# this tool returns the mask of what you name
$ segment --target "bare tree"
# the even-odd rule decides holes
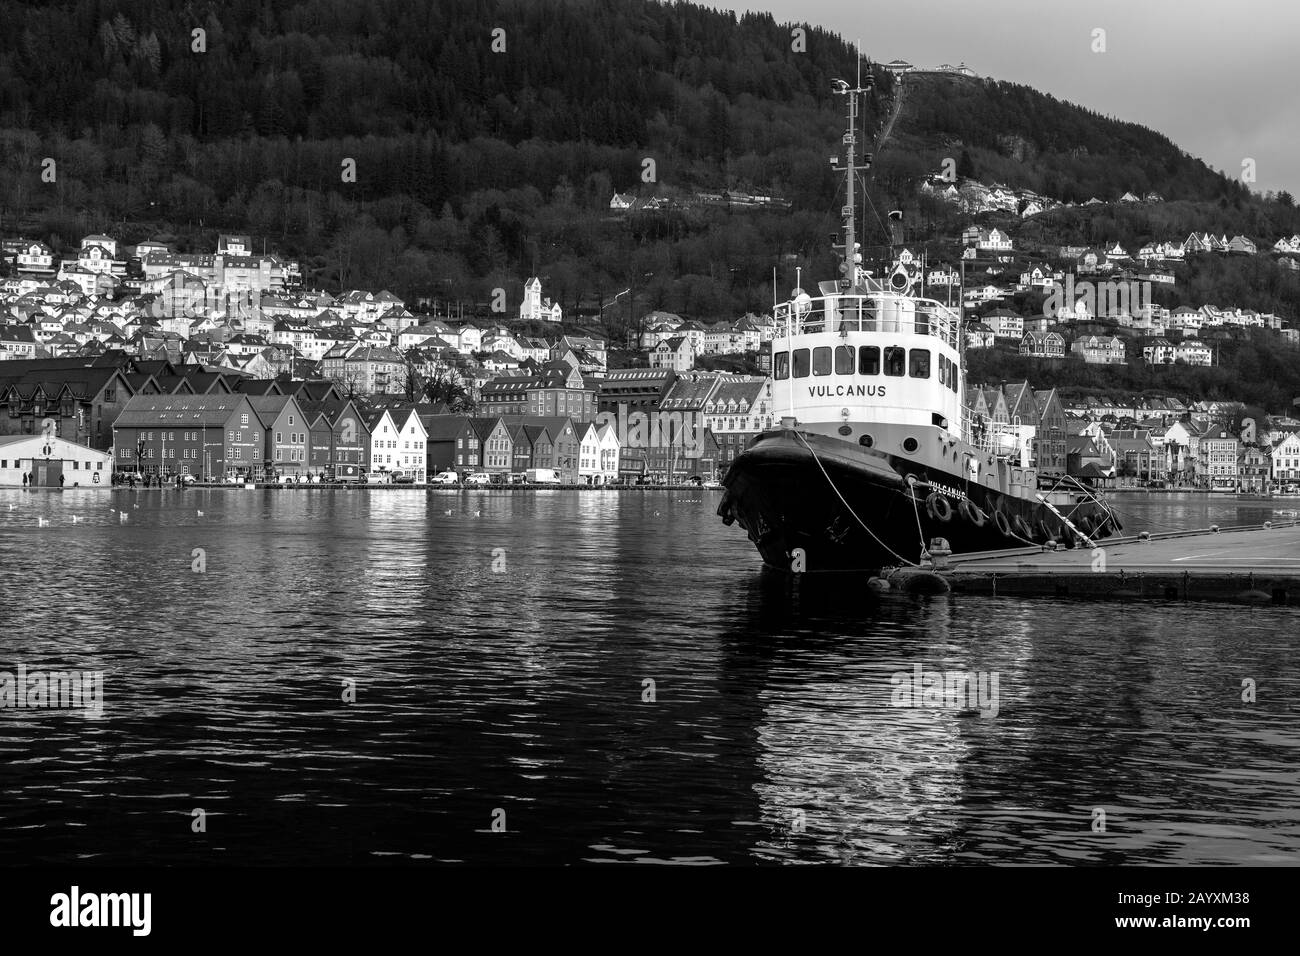
[[[415,349],[408,349],[403,355],[403,366],[400,383],[402,392],[407,402],[417,402],[425,391],[425,380],[417,365],[416,360],[418,353]]]
[[[425,398],[432,403],[444,403],[451,412],[472,412],[475,405],[472,394],[460,374],[453,369],[439,366],[429,375],[425,377],[423,393]]]
[[[347,400],[352,400],[360,394],[360,387],[361,375],[357,369],[350,367],[345,364],[341,372],[330,376],[330,380],[337,384],[340,391]]]

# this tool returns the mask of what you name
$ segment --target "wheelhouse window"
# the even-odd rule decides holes
[[[851,346],[836,346],[834,356],[835,364],[835,373],[838,375],[851,375],[854,371],[854,348]]]
[[[805,348],[799,349],[793,351],[793,376],[796,378],[808,377],[810,372],[810,357],[809,350]]]
[[[813,359],[812,370],[814,375],[819,376],[830,375],[832,368],[831,347],[817,347],[813,349]]]
[[[948,360],[945,355],[940,354],[938,358],[938,377],[939,381],[942,386],[947,386],[948,382],[949,368]]]
[[[878,375],[880,371],[880,348],[876,346],[864,346],[859,348],[859,375]]]
[[[930,368],[930,351],[926,349],[911,349],[909,357],[909,376],[917,378],[929,378],[931,373]]]
[[[906,367],[906,350],[901,347],[885,347],[884,352],[884,371],[886,376],[904,376]]]

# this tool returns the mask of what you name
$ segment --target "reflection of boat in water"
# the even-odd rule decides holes
[[[996,612],[997,625],[970,642],[971,617],[961,617],[950,600],[920,600],[895,592],[862,594],[859,574],[804,576],[796,587],[789,575],[766,571],[742,597],[747,611],[726,646],[734,680],[762,681],[754,696],[755,779],[751,786],[759,801],[760,828],[750,853],[760,861],[886,865],[949,865],[960,861],[979,811],[970,809],[992,758],[1029,751],[1029,723],[984,718],[969,709],[896,706],[893,675],[921,665],[928,671],[989,670],[1000,674],[1004,707],[1014,709],[1028,682],[1036,634],[1028,618]]]
[[[785,569],[801,558],[806,570],[869,568],[921,562],[933,539],[944,539],[955,553],[1105,537],[1121,530],[1116,516],[1089,486],[1064,476],[1045,486],[1016,427],[976,419],[965,405],[966,374],[960,313],[936,301],[911,295],[911,278],[901,269],[883,283],[859,268],[854,219],[856,140],[857,97],[866,90],[839,84],[848,101],[848,130],[845,135],[844,279],[820,283],[816,298],[796,288],[791,300],[775,308],[776,336],[772,343],[774,398],[789,408],[779,428],[759,435],[728,469],[718,515],[744,528],[767,564]]]

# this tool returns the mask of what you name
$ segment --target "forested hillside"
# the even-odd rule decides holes
[[[704,319],[764,310],[772,299],[772,267],[780,265],[784,293],[798,263],[819,276],[833,273],[828,235],[838,228],[839,187],[825,159],[840,144],[842,101],[830,95],[831,78],[855,76],[854,51],[837,36],[807,25],[801,42],[768,15],[736,16],[692,4],[623,0],[320,0],[172,4],[159,0],[74,0],[0,5],[0,232],[46,239],[60,252],[88,232],[110,232],[127,243],[158,237],[184,250],[210,249],[219,231],[248,232],[302,262],[309,285],[384,288],[400,293],[484,303],[498,286],[517,304],[522,279],[535,273],[569,313],[618,299],[615,312],[661,308]],[[1157,135],[1010,84],[956,79],[909,86],[898,129],[879,156],[870,196],[876,209],[914,203],[916,176],[935,171],[945,150],[965,149],[980,173],[1062,195],[1153,189],[1194,202],[1223,200],[1230,219],[1258,202]],[[619,215],[608,208],[613,192],[671,197],[728,189],[782,197],[791,208],[737,210],[689,206]],[[876,90],[864,106],[863,127],[875,132],[892,104],[892,79],[876,68]],[[866,217],[863,244],[886,241],[878,217]]]

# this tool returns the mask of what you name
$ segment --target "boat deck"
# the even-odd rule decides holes
[[[956,592],[1000,594],[1172,599],[1177,600],[1231,600],[1253,603],[1300,604],[1300,523],[1294,520],[1283,523],[1112,539],[1099,542],[1099,548],[1050,551],[1029,548],[950,557],[940,572]]]

